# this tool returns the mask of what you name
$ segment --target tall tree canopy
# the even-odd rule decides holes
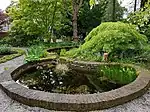
[[[85,37],[87,33],[88,33],[94,28],[100,24],[101,24],[102,18],[105,14],[105,10],[107,6],[108,1],[106,0],[99,0],[99,3],[97,4],[93,4],[91,8],[91,6],[89,2],[89,0],[84,0],[81,7],[80,7],[77,17],[78,18],[76,22],[77,26],[77,33],[76,31],[78,37],[82,36]],[[65,18],[63,22],[64,25],[62,26],[60,31],[59,32],[60,35],[69,36],[71,37],[73,33],[72,21],[73,15],[72,7],[69,7],[70,6],[72,6],[72,4],[68,2],[70,1],[68,0],[67,4],[66,4],[68,7],[66,9],[64,16],[66,16],[66,20]]]
[[[12,7],[8,9],[9,14],[13,21],[12,22],[12,26],[11,30],[14,34],[15,31],[17,34],[18,30],[19,30],[25,34],[29,36],[33,35],[37,35],[50,40],[53,29],[59,29],[59,28],[61,25],[61,21],[63,18],[61,11],[62,5],[61,0],[35,0],[37,1],[31,0],[19,0],[17,6],[12,6]]]
[[[94,28],[101,24],[102,18],[105,14],[106,8],[108,4],[107,5],[108,1],[106,0],[100,0],[99,4],[95,4],[91,9],[91,7],[88,2],[89,1],[84,1],[83,6],[84,7],[81,7],[79,14],[78,25],[79,31],[79,35],[82,35],[83,37],[83,39],[86,35],[88,33]]]
[[[133,24],[137,25],[137,27],[141,33],[145,34],[148,38],[150,42],[150,4],[148,3],[146,4],[145,5],[145,6],[139,10],[135,12],[130,14],[127,19],[127,21]]]
[[[148,1],[150,2],[149,0],[141,0],[140,8],[143,8]]]
[[[12,3],[10,7],[6,10],[10,16],[12,20],[12,25],[10,33],[13,36],[22,38],[20,41],[22,41],[22,39],[26,40],[33,39],[37,38],[37,37],[43,40],[47,40],[51,41],[51,38],[55,37],[55,35],[60,35],[58,34],[73,36],[74,40],[78,42],[78,35],[82,33],[86,34],[88,32],[93,28],[97,26],[101,23],[103,16],[106,16],[104,17],[106,21],[112,21],[112,10],[113,9],[108,7],[113,7],[111,2],[108,0],[19,0],[18,3]],[[115,19],[116,21],[121,19],[124,11],[124,7],[123,9],[117,1],[115,4]],[[105,12],[105,10],[107,6],[107,10]]]
[[[123,17],[124,12],[128,10],[126,8],[121,6],[121,4],[119,4],[118,0],[109,0],[108,3],[107,7],[106,12],[103,18],[103,21],[120,21]]]

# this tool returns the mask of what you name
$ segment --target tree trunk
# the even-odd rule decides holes
[[[148,2],[148,0],[141,0],[140,8],[143,8],[144,7],[146,2]]]
[[[73,12],[73,24],[72,22],[73,26],[73,37],[74,41],[78,41],[78,34],[77,21],[77,4],[73,4],[75,5],[72,7],[74,7]]]
[[[73,26],[73,40],[77,42],[78,42],[79,38],[78,37],[78,33],[77,22],[77,18],[79,11],[80,8],[82,4],[83,0],[72,0],[73,12],[72,24]]]
[[[135,0],[134,7],[134,13],[136,11],[137,1],[138,0]]]
[[[55,16],[57,9],[57,1],[55,1],[53,14],[52,17],[51,27],[51,31],[49,32],[51,32],[51,36],[53,40],[53,43],[55,41],[54,32],[53,34],[54,28],[53,30],[54,26]]]
[[[112,17],[112,21],[115,22],[116,20],[116,0],[113,0],[113,4],[112,2],[113,8]]]

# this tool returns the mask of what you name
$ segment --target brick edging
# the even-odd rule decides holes
[[[139,75],[135,81],[129,84],[117,89],[106,92],[101,93],[89,94],[78,94],[74,95],[70,94],[62,94],[45,92],[34,90],[29,89],[22,86],[17,83],[10,77],[11,73],[15,73],[15,71],[24,68],[28,67],[30,65],[36,65],[34,64],[25,64],[20,67],[13,72],[12,71],[14,70],[8,70],[1,74],[0,83],[0,87],[8,96],[17,101],[30,106],[35,106],[44,108],[52,110],[77,111],[82,111],[99,110],[115,106],[127,102],[136,98],[144,94],[150,86],[150,74],[148,70],[141,68],[138,66],[134,66],[135,69],[139,71],[140,69],[140,71]],[[77,63],[84,64],[101,64],[103,63],[95,62],[79,62]],[[2,79],[5,75],[9,76],[6,80],[2,80]],[[134,65],[129,65],[132,66]]]

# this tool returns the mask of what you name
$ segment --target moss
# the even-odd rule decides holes
[[[4,56],[1,58],[0,59],[0,63],[3,63],[10,60],[20,56],[24,54],[26,52],[23,50],[18,48],[14,48],[13,50],[12,48],[12,52],[17,52],[15,54],[11,54],[11,55]]]

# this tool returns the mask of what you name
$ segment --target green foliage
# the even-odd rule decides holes
[[[19,0],[19,1],[8,8],[7,11],[12,20],[12,24],[11,28],[10,33],[11,36],[16,39],[16,41],[20,43],[21,45],[21,41],[24,44],[28,44],[28,42],[32,41],[38,38],[39,39],[41,40],[46,39],[49,41],[51,40],[53,30],[59,30],[62,24],[61,23],[62,18],[63,20],[62,11],[63,10],[59,10],[62,8],[61,0]],[[51,26],[51,30],[50,28]]]
[[[92,8],[96,3],[96,1],[94,0],[89,0],[89,4]]]
[[[136,28],[139,28],[139,31],[143,34],[145,34],[148,38],[150,41],[150,4],[146,4],[145,7],[135,12],[130,14],[127,19],[127,22],[134,24],[138,27]]]
[[[0,54],[4,55],[2,54],[8,54],[12,52],[11,47],[9,47],[9,46],[5,44],[6,45],[0,45]]]
[[[5,37],[1,39],[0,40],[0,45],[3,45],[3,43],[10,45],[14,47],[19,47],[17,46],[22,47],[29,47],[35,45],[41,46],[45,46],[46,48],[53,47],[69,46],[77,46],[81,43],[74,42],[70,42],[66,41],[53,43],[47,42],[40,41],[42,40],[40,38],[36,38],[32,40],[31,39],[27,39],[31,37],[24,38],[20,39],[22,38],[15,38],[8,36],[10,37]],[[25,41],[27,42],[24,42]]]
[[[108,80],[113,81],[118,84],[127,84],[135,80],[137,76],[136,70],[134,68],[120,65],[104,65],[103,67],[103,65],[99,67],[99,71],[102,77],[106,77]]]
[[[103,21],[105,22],[109,22],[114,21],[112,16],[113,10],[113,2],[115,1],[111,0],[108,0],[108,2],[105,14],[103,17]],[[119,0],[116,0],[115,9],[115,21],[119,21],[123,19],[124,12],[128,10],[126,8],[121,6],[118,1]]]
[[[30,62],[40,60],[40,58],[43,58],[47,56],[47,52],[45,51],[43,46],[31,46],[27,51],[25,60],[28,62]]]
[[[143,50],[139,55],[134,58],[135,60],[135,62],[148,63],[150,62],[150,45],[149,44],[145,46]]]
[[[103,55],[103,52],[105,52],[109,53],[109,57],[112,58],[116,57],[121,58],[133,56],[137,55],[143,49],[146,44],[147,40],[146,36],[143,35],[137,32],[134,26],[129,24],[118,22],[105,22],[107,23],[103,23],[99,26],[93,29],[88,35],[85,39],[85,43],[78,48],[80,49],[76,49],[72,51],[67,52],[66,55],[67,57],[68,55],[71,57],[79,57],[83,56],[88,58],[90,53],[91,55],[92,53],[93,58],[99,56],[99,57]],[[74,55],[73,53],[74,51]]]
[[[60,56],[64,56],[66,52],[66,49],[61,49]]]
[[[39,44],[42,45],[46,47],[47,48],[53,47],[57,47],[70,46],[79,46],[80,44],[81,43],[73,42],[59,42],[57,43],[43,43]]]
[[[72,49],[67,52],[66,51],[66,56],[75,58],[77,56],[78,52],[78,48],[74,48]]]
[[[0,63],[3,63],[7,61],[15,58],[24,54],[25,53],[24,50],[20,49],[16,48],[18,49],[14,48],[16,49],[11,49],[12,52],[14,52],[14,54],[7,55],[2,57],[1,59],[0,57]]]
[[[88,51],[80,51],[80,48],[74,48],[69,51],[65,53],[65,57],[66,56],[70,58],[75,58],[79,60],[83,60],[88,61],[86,60],[95,61],[102,61],[102,57],[100,53],[95,53]]]
[[[53,55],[55,56],[48,55],[48,52],[46,50],[50,48],[55,48],[55,47],[59,48],[60,46],[60,48],[66,46],[71,46],[69,47],[74,46],[75,46],[75,47],[79,45],[79,43],[73,42],[60,42],[58,43],[42,43],[35,45],[34,45],[29,48],[28,49],[26,55],[26,59],[25,57],[26,62],[30,62],[39,60],[43,58],[52,58],[57,56]],[[62,49],[60,54],[63,55],[65,55],[66,50],[64,49]]]
[[[11,45],[12,42],[11,41],[12,38],[11,38],[7,36],[7,37],[0,38],[0,45],[3,45],[4,43],[10,45]]]
[[[96,27],[100,24],[101,24],[102,18],[105,14],[106,9],[107,5],[107,0],[100,0],[99,4],[95,4],[91,10],[90,7],[87,1],[84,1],[83,5],[84,6],[80,8],[79,16],[78,18],[78,22],[79,34],[83,35],[84,39],[86,35],[86,34],[90,32],[92,29]]]

